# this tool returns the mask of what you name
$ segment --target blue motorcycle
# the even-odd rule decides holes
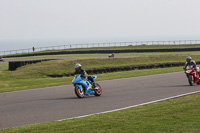
[[[88,96],[91,95],[100,96],[102,94],[102,90],[99,84],[97,83],[95,83],[95,86],[97,87],[93,88],[92,89],[92,85],[91,83],[86,76],[86,78],[81,77],[81,74],[76,74],[78,75],[75,75],[73,80],[72,81],[73,84],[75,88],[75,95],[76,93],[77,97],[82,98],[86,95]],[[96,78],[97,80],[97,76],[91,76],[95,82]]]

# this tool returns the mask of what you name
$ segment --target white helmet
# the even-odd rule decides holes
[[[75,63],[75,70],[77,70],[81,69],[81,64],[77,63],[76,65]]]
[[[189,55],[186,59],[186,60],[188,63],[191,62],[192,59]]]

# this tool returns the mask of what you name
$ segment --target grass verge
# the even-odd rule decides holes
[[[183,132],[187,133],[189,132],[193,133],[200,132],[200,103],[199,105],[200,98],[200,94],[191,95],[179,98],[142,106],[115,112],[105,114],[101,114],[82,118],[67,120],[59,122],[51,122],[34,125],[26,126],[19,127],[2,130],[0,132],[4,133],[5,132],[18,132],[22,133],[33,132],[51,133],[60,132],[92,132],[90,133],[97,132],[120,132],[118,133],[125,132],[164,132],[168,133],[175,132]]]
[[[8,77],[0,78],[0,83],[1,89],[0,87],[0,92],[7,92],[12,91],[25,90],[30,89],[47,87],[54,86],[70,84],[72,84],[71,82],[73,78],[72,76],[68,77],[57,78],[45,77],[36,77],[38,78],[33,77],[19,78],[16,76],[10,76],[12,77]],[[173,72],[182,71],[182,67],[174,67],[170,68],[165,68],[151,69],[141,70],[125,71],[109,73],[97,74],[98,78],[97,81],[106,80],[115,79],[132,77],[148,75],[156,74],[169,73]]]
[[[0,73],[3,71],[8,70],[8,63],[0,63]]]
[[[19,60],[36,59],[41,59],[58,58],[78,58],[93,57],[97,57],[101,58],[106,57],[104,58],[108,57],[108,54],[64,54],[60,55],[48,55],[34,56],[20,57],[4,58],[5,61]],[[194,52],[189,51],[187,52],[153,52],[137,53],[115,53],[115,57],[133,57],[150,56],[159,56],[168,55],[173,56],[188,55],[192,56],[196,55],[200,55],[199,51],[192,51]]]
[[[11,78],[14,77],[25,79],[32,77],[37,78],[43,77],[47,77],[49,75],[65,75],[74,73],[74,66],[77,62],[78,63],[82,64],[82,68],[86,70],[104,69],[108,68],[125,67],[140,65],[158,64],[163,63],[186,62],[185,61],[186,56],[184,55],[165,55],[161,56],[154,56],[136,57],[132,57],[112,58],[105,58],[85,59],[76,59],[56,60],[43,62],[35,64],[27,65],[20,68],[13,72],[5,72],[5,74],[2,74],[2,78],[7,77]],[[197,55],[192,57],[195,61],[199,61],[200,60],[200,56]]]

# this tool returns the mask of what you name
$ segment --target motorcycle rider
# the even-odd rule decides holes
[[[93,90],[96,86],[95,83],[92,77],[90,76],[88,76],[87,72],[81,68],[81,64],[77,63],[76,65],[75,63],[75,71],[74,75],[79,74],[81,74],[82,77],[85,78],[87,77],[90,82],[91,82]]]
[[[189,55],[186,59],[186,61],[185,65],[184,70],[186,70],[186,67],[189,65],[193,66],[194,70],[200,75],[200,72],[198,71],[197,70],[197,66],[195,61],[193,60],[192,59]]]

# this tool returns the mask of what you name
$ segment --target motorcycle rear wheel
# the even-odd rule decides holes
[[[200,78],[197,83],[197,85],[200,85]]]
[[[97,96],[101,96],[102,92],[102,90],[101,86],[97,83],[96,82],[96,87],[98,87],[98,89],[95,89],[95,94],[93,95]]]
[[[83,88],[82,87],[82,91],[81,91],[79,86],[76,86],[75,89],[75,95],[76,93],[77,97],[82,98],[85,96],[85,92]]]
[[[191,87],[192,85],[193,87],[194,82],[194,78],[192,76],[188,76],[188,81]]]

